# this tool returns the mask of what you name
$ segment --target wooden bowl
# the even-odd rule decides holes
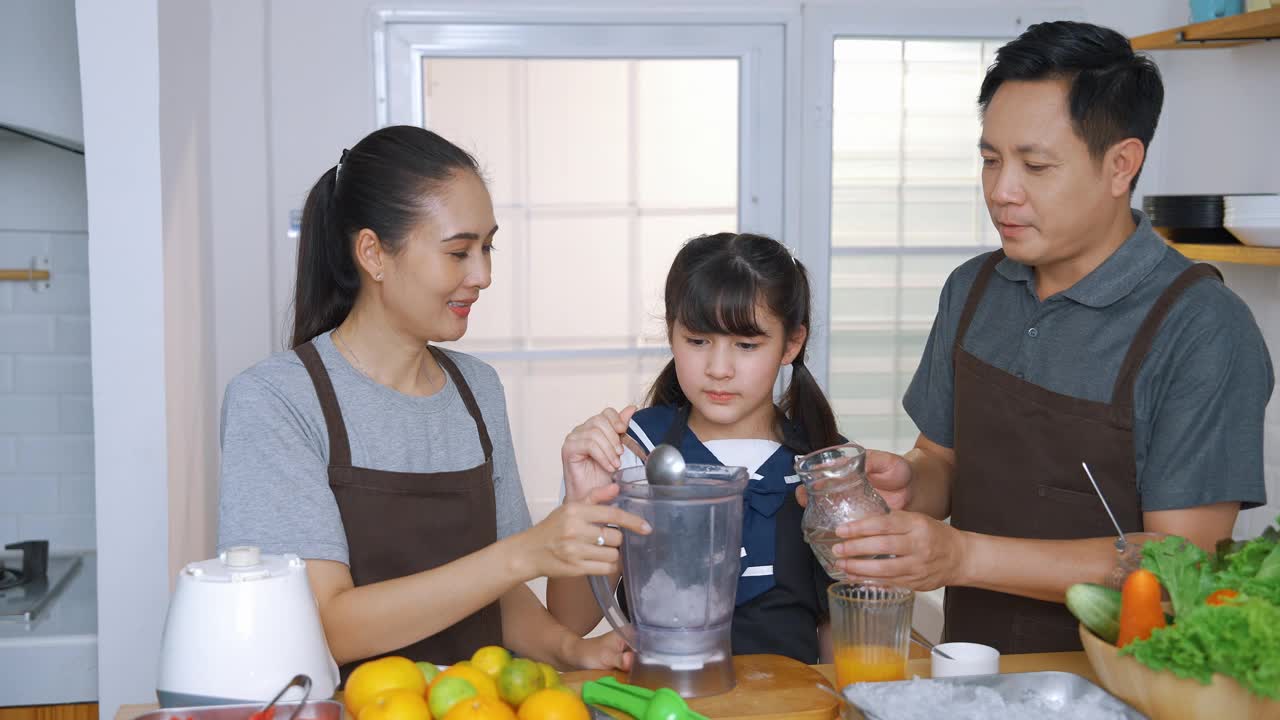
[[[1193,678],[1181,678],[1171,672],[1153,670],[1130,656],[1121,656],[1117,647],[1099,638],[1081,624],[1079,633],[1091,666],[1106,690],[1125,701],[1154,720],[1216,720],[1230,718],[1234,720],[1274,720],[1280,717],[1280,702],[1254,695],[1233,679],[1216,673],[1209,685],[1203,685]]]

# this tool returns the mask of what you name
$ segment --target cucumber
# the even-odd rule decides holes
[[[1075,617],[1096,635],[1109,643],[1114,644],[1118,638],[1121,603],[1121,595],[1120,591],[1101,585],[1090,583],[1079,583],[1071,586],[1066,593],[1066,605]]]

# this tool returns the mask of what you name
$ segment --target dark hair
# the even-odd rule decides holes
[[[296,347],[341,324],[353,306],[361,283],[351,245],[352,235],[365,228],[374,231],[383,247],[394,254],[400,250],[407,235],[420,222],[445,183],[462,170],[480,173],[475,159],[465,151],[435,133],[419,127],[402,125],[382,128],[370,133],[349,150],[343,150],[339,163],[322,174],[307,196],[301,221],[291,347]]]
[[[688,241],[676,255],[667,277],[664,294],[666,323],[669,338],[677,321],[694,332],[743,336],[763,335],[756,316],[757,304],[762,304],[781,320],[786,340],[799,328],[810,329],[810,286],[805,269],[782,243],[764,236],[751,234],[722,233],[701,236]],[[797,426],[809,446],[805,451],[842,443],[830,404],[805,364],[807,338],[792,363],[792,377],[782,399],[780,412]],[[647,405],[683,406],[689,402],[680,388],[673,359],[661,372],[648,393]]]
[[[984,114],[1000,85],[1006,81],[1064,79],[1070,83],[1068,105],[1074,131],[1086,144],[1092,157],[1099,161],[1109,148],[1128,137],[1140,140],[1145,150],[1152,140],[1162,108],[1164,91],[1159,69],[1147,56],[1136,54],[1125,36],[1108,28],[1079,22],[1058,21],[1032,24],[1022,35],[1000,48],[982,83],[978,102]],[[1140,173],[1140,167],[1131,184],[1131,193]]]

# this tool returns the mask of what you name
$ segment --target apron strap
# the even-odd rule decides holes
[[[997,264],[1004,259],[1005,255],[1002,249],[993,252],[982,265],[967,297],[958,325],[954,342],[953,348],[958,350],[975,313]],[[953,350],[953,359],[955,354]]]
[[[1135,336],[1124,359],[1114,387],[1111,403],[1115,406],[1132,408],[1134,404],[1134,389],[1139,371],[1156,338],[1161,325],[1174,304],[1190,285],[1204,278],[1215,277],[1222,282],[1222,275],[1215,267],[1202,263],[1197,263],[1183,271],[1165,290],[1152,307]]]
[[[346,428],[330,377],[313,342],[309,341],[295,348],[295,352],[302,361],[315,387],[328,430],[330,455],[329,465],[348,468],[351,464],[351,452]]]
[[[493,448],[487,428],[477,403],[464,377],[452,359],[443,351],[433,345],[427,345],[428,349],[439,364],[452,378],[467,409],[476,424],[485,458],[487,462],[492,458]]]

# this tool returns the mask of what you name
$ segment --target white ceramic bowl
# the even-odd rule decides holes
[[[951,659],[945,658],[937,652],[931,652],[931,673],[934,678],[994,674],[999,673],[999,664],[1000,652],[995,648],[981,644],[962,642],[952,642],[936,645],[935,649],[946,653]]]
[[[1238,224],[1229,221],[1224,223],[1224,227],[1246,245],[1265,247],[1280,247],[1280,219],[1268,225],[1254,224]]]
[[[1252,215],[1275,216],[1280,215],[1280,195],[1257,194],[1259,195],[1226,195],[1223,199],[1225,214],[1240,213]]]

